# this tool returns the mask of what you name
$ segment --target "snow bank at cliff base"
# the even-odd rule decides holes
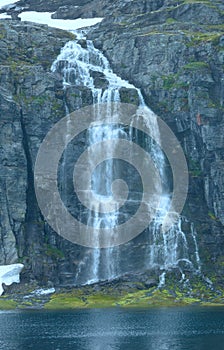
[[[4,290],[2,286],[3,283],[8,286],[15,282],[15,283],[19,283],[20,281],[20,273],[22,270],[24,266],[23,264],[11,264],[13,265],[8,265],[0,266],[0,296],[3,294]]]

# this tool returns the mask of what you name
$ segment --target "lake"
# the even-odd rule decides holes
[[[15,350],[24,350],[28,349],[37,350],[104,350],[150,350],[224,350],[224,308],[220,307],[213,308],[207,307],[191,307],[177,308],[130,309],[92,309],[69,311],[16,311],[0,312],[0,349]]]

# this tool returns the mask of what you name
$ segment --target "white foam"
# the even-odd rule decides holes
[[[39,289],[35,290],[30,294],[41,295],[47,295],[55,293],[55,288],[51,288],[47,289]]]

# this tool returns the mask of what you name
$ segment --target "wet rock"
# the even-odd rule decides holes
[[[147,279],[144,283],[146,288],[149,288],[147,289],[154,287],[158,285],[158,281],[157,281],[154,279]]]

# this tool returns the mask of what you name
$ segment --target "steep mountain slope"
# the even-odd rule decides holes
[[[123,78],[128,80],[141,90],[148,105],[168,123],[180,141],[188,160],[190,180],[189,196],[183,213],[187,219],[183,225],[184,232],[190,235],[192,222],[196,228],[203,273],[223,285],[224,261],[224,125],[223,109],[224,87],[224,4],[220,1],[174,1],[170,0],[152,1],[69,1],[38,1],[26,0],[18,2],[22,6],[29,6],[29,10],[47,11],[55,12],[54,18],[68,18],[104,16],[104,21],[89,32],[88,36],[105,55],[116,73]],[[49,69],[59,53],[61,46],[74,37],[69,33],[39,25],[2,20],[0,24],[0,55],[1,85],[0,92],[1,114],[1,187],[0,264],[8,264],[20,261],[25,264],[24,279],[36,279],[44,283],[50,280],[59,285],[74,284],[78,263],[89,250],[75,245],[61,238],[51,230],[41,216],[35,197],[33,179],[33,167],[39,145],[49,129],[66,114],[66,104],[71,111],[92,103],[91,95],[88,89],[73,87],[64,91],[62,84],[62,76],[53,74]],[[139,260],[144,239],[139,238],[126,248],[123,260]],[[125,96],[126,102],[132,102],[132,94]],[[136,265],[136,270],[143,267]]]
[[[190,172],[190,187],[187,205],[184,212],[188,218],[195,222],[199,236],[201,257],[206,260],[206,266],[214,270],[214,261],[221,277],[222,273],[223,248],[223,203],[224,189],[223,136],[224,121],[223,117],[224,79],[224,49],[223,4],[219,1],[167,1],[159,10],[138,15],[122,15],[106,19],[90,36],[109,58],[114,70],[122,77],[128,79],[141,89],[149,106],[168,123],[175,132],[181,142],[188,160]]]

